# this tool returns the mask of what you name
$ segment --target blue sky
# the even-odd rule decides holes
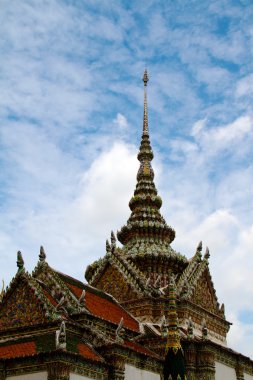
[[[16,272],[16,251],[21,249],[28,270],[32,270],[37,262],[40,244],[44,245],[49,264],[82,280],[87,264],[104,255],[105,242],[112,229],[116,231],[124,224],[129,214],[128,202],[133,192],[138,164],[136,157],[141,133],[143,109],[143,85],[141,79],[146,65],[149,72],[148,98],[150,133],[155,156],[154,163],[156,184],[163,199],[162,213],[178,233],[173,247],[188,257],[192,256],[199,241],[211,249],[210,267],[220,303],[225,302],[227,320],[234,322],[227,340],[231,347],[253,358],[252,338],[253,288],[252,274],[253,262],[253,111],[253,6],[251,1],[128,1],[8,1],[3,0],[0,9],[0,275],[7,284]]]

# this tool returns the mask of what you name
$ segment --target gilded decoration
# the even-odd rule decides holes
[[[152,166],[153,154],[149,136],[147,96],[148,74],[144,72],[144,108],[142,138],[137,158],[140,162],[135,191],[129,203],[131,213],[126,223],[117,233],[118,240],[122,243],[122,247],[117,247],[115,234],[111,233],[111,242],[106,241],[106,256],[88,267],[85,276],[91,287],[62,273],[53,270],[46,262],[46,254],[44,248],[40,248],[39,261],[31,277],[25,270],[23,257],[20,250],[17,255],[17,273],[8,288],[0,290],[0,380],[13,376],[25,376],[29,373],[48,371],[48,380],[69,380],[71,373],[97,380],[123,380],[125,365],[129,364],[161,375],[165,366],[164,380],[177,380],[185,378],[186,371],[188,380],[215,380],[215,362],[220,362],[235,369],[238,379],[243,379],[244,373],[253,374],[253,362],[248,358],[225,347],[229,323],[225,319],[224,305],[219,306],[210,274],[208,264],[210,254],[208,249],[202,254],[202,242],[198,244],[194,256],[188,260],[170,246],[175,237],[175,230],[167,224],[160,211],[162,203],[156,188]],[[113,295],[115,300],[103,291]],[[172,374],[177,370],[176,379]]]
[[[191,301],[202,307],[210,312],[215,314],[219,314],[219,309],[217,304],[217,300],[215,294],[215,292],[211,283],[210,282],[207,270],[206,270],[199,279],[195,288],[195,290],[191,299]]]
[[[125,281],[123,276],[122,275],[117,269],[112,266],[108,266],[105,270],[102,277],[100,279],[97,284],[97,287],[108,293],[113,295],[119,302],[128,301],[129,299],[133,299],[137,297],[137,296],[136,292],[134,292],[132,287]]]
[[[20,281],[17,285],[15,289],[3,302],[2,306],[0,310],[0,329],[3,330],[16,327],[23,326],[33,325],[46,322],[47,318],[35,294],[35,291],[30,287],[29,287],[25,281]]]

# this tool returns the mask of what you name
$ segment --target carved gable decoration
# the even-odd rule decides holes
[[[42,305],[35,294],[35,291],[29,285],[25,279],[20,278],[16,285],[10,294],[6,296],[6,297],[0,305],[0,330],[5,330],[11,328],[16,328],[20,326],[25,326],[34,325],[46,322],[48,320],[42,307]]]
[[[207,310],[212,313],[218,315],[220,314],[219,307],[217,299],[211,278],[211,277],[207,268],[203,273],[198,280],[196,285],[190,298],[191,301]]]
[[[105,269],[102,275],[98,281],[96,287],[112,295],[120,302],[126,301],[132,299],[138,298],[138,292],[134,290],[134,285],[131,285],[124,277],[120,271],[115,267],[109,264]]]

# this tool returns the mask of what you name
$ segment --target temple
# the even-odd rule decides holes
[[[120,228],[116,235],[112,231],[110,239],[106,241],[106,251],[104,256],[87,267],[85,274],[86,284],[52,268],[48,263],[44,247],[40,248],[38,263],[31,274],[27,272],[21,251],[17,255],[17,272],[10,284],[0,295],[0,380],[48,380],[84,380],[88,379],[119,380],[197,380],[253,380],[253,360],[228,348],[226,339],[231,324],[226,320],[224,304],[219,304],[209,268],[209,248],[202,252],[202,242],[199,243],[193,256],[189,259],[172,248],[171,244],[175,237],[175,230],[167,224],[160,211],[162,201],[158,194],[154,181],[154,172],[152,168],[153,153],[149,133],[147,96],[148,74],[145,69],[143,78],[144,86],[144,106],[142,136],[137,158],[140,162],[134,194],[129,202],[130,215],[125,225]]]

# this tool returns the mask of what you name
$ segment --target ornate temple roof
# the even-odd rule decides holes
[[[207,324],[213,326],[209,336],[216,342],[226,343],[226,335],[230,325],[225,319],[224,306],[219,304],[209,269],[209,249],[202,256],[202,243],[198,245],[195,253],[190,260],[174,250],[171,245],[175,236],[175,230],[167,224],[160,212],[162,201],[158,194],[154,181],[154,173],[151,162],[154,158],[149,135],[147,95],[148,74],[146,69],[143,76],[144,88],[144,104],[142,134],[140,146],[137,158],[140,162],[134,194],[130,200],[129,205],[131,212],[126,224],[117,233],[117,237],[122,246],[117,246],[114,234],[111,235],[111,242],[106,241],[106,255],[87,267],[85,276],[89,284],[111,294],[123,304],[140,322],[152,324],[158,335],[160,330],[159,325],[166,310],[166,305],[168,301],[170,279],[174,276],[176,285],[176,297],[178,301],[180,324],[181,332],[187,328],[187,319],[191,314],[196,323],[195,334],[196,338],[202,335],[200,315],[207,320]]]
[[[133,340],[137,336],[141,333],[139,322],[109,294],[85,284],[74,278],[55,270],[48,265],[43,247],[41,247],[38,263],[31,276],[25,269],[22,254],[18,251],[17,260],[18,270],[10,284],[4,291],[0,304],[0,361],[13,358],[31,357],[48,353],[53,354],[64,352],[70,355],[81,356],[90,361],[104,363],[103,354],[106,350],[117,349],[125,350],[125,355],[130,351],[152,358],[160,359],[157,354]],[[101,355],[100,350],[104,350]]]

